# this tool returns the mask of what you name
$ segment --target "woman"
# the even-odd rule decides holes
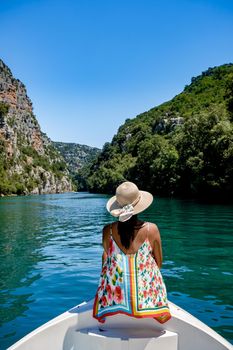
[[[153,200],[153,196],[148,192],[139,190],[135,184],[131,182],[125,182],[116,188],[116,195],[111,198],[107,203],[106,208],[113,216],[118,217],[118,221],[105,226],[103,230],[103,245],[104,249],[102,270],[93,308],[93,317],[103,324],[105,317],[120,313],[139,318],[144,317],[154,318],[158,322],[163,323],[170,319],[171,315],[168,307],[166,289],[160,270],[162,263],[162,252],[160,234],[156,225],[148,222],[143,222],[137,218],[137,214],[149,207]]]

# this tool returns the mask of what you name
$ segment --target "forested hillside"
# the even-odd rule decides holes
[[[199,76],[191,79],[191,84],[184,87],[184,91],[169,101],[146,112],[139,115],[133,119],[127,119],[110,142],[104,145],[103,150],[86,175],[89,191],[107,193],[112,193],[117,185],[124,180],[135,181],[139,187],[159,195],[196,196],[232,198],[233,183],[233,64],[226,64],[218,67],[210,68]]]

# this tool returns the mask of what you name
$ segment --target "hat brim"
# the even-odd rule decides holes
[[[139,213],[143,211],[149,207],[152,204],[153,200],[153,195],[150,193],[146,191],[141,191],[140,189],[140,199],[138,203],[134,206],[134,215]],[[108,201],[106,205],[106,208],[111,215],[113,215],[111,212],[114,210],[122,208],[122,206],[117,202],[116,197],[117,196],[112,196]]]

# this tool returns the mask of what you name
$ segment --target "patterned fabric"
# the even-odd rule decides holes
[[[118,246],[111,235],[110,237],[109,248],[107,253],[107,257],[104,262],[96,295],[93,310],[93,317],[100,322],[105,322],[105,317],[120,313],[139,318],[144,317],[151,317],[162,323],[166,322],[171,316],[168,306],[166,288],[162,276],[152,253],[152,249],[149,241],[147,238],[135,254],[126,255]]]

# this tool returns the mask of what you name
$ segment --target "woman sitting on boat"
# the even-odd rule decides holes
[[[137,214],[143,211],[150,206],[153,200],[153,196],[148,192],[139,190],[137,186],[131,182],[125,182],[116,188],[116,195],[109,199],[106,206],[107,210],[115,217],[118,217],[118,221],[105,226],[103,230],[103,245],[104,249],[102,270],[93,308],[93,317],[104,324],[106,317],[120,313],[139,318],[150,317],[161,323],[168,321],[171,317],[168,305],[166,289],[160,270],[162,263],[162,253],[160,233],[156,225],[152,223],[139,220]]]

